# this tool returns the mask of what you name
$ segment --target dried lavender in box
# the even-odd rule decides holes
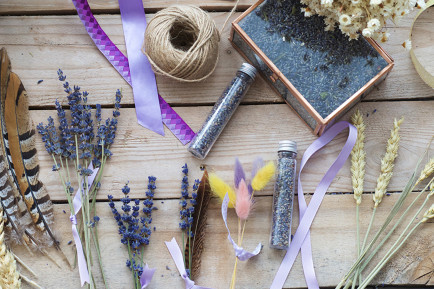
[[[242,55],[258,68],[267,81],[313,130],[315,134],[320,134],[330,125],[369,92],[373,87],[385,78],[393,66],[393,60],[373,39],[366,39],[360,36],[358,40],[350,40],[337,29],[333,31],[324,31],[325,26],[322,17],[316,16],[306,18],[301,11],[302,5],[298,0],[260,0],[232,23],[231,40],[233,45]]]

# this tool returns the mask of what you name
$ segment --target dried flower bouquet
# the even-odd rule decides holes
[[[349,1],[337,0],[302,0],[300,1],[308,7],[301,8],[307,18],[313,15],[318,15],[323,16],[326,26],[325,30],[334,30],[337,25],[341,32],[346,35],[351,39],[357,39],[360,33],[366,37],[371,37],[377,40],[384,42],[388,40],[389,36],[384,27],[388,18],[396,23],[405,15],[409,13],[416,5],[419,9],[425,7],[425,0],[353,0]]]
[[[87,288],[96,288],[92,272],[92,265],[91,245],[93,244],[96,250],[99,263],[105,286],[107,286],[102,265],[97,234],[97,224],[99,219],[95,213],[96,195],[101,186],[101,181],[105,164],[112,155],[110,148],[114,141],[116,133],[121,99],[122,95],[120,91],[116,91],[113,117],[103,121],[101,114],[101,105],[97,104],[93,117],[91,107],[88,101],[88,93],[80,90],[78,86],[71,87],[62,71],[59,68],[58,77],[63,83],[64,90],[67,94],[68,104],[70,108],[70,117],[67,117],[66,113],[59,101],[55,102],[59,123],[58,130],[51,115],[46,126],[42,122],[36,127],[41,135],[47,151],[52,157],[54,164],[52,170],[58,172],[60,180],[66,194],[71,213],[71,222],[76,223],[75,215],[79,213],[74,210],[73,195],[76,190],[81,196],[81,222],[78,230],[84,251],[89,278]],[[93,183],[91,177],[95,170],[97,170]],[[74,175],[77,185],[73,186]]]

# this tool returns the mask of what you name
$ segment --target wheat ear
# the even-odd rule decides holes
[[[434,173],[434,157],[432,158],[431,158],[429,162],[428,161],[424,168],[421,172],[421,173],[416,183],[416,185],[422,181],[426,179]]]
[[[16,289],[21,288],[21,284],[20,275],[17,269],[16,262],[13,255],[6,246],[4,238],[4,223],[3,218],[0,218],[0,287],[4,289]],[[1,212],[0,216],[3,216],[3,210],[4,209],[0,208],[0,212]]]
[[[361,203],[362,199],[363,190],[364,184],[365,170],[366,160],[365,162],[366,153],[364,149],[365,133],[365,126],[364,121],[362,115],[358,109],[351,119],[352,124],[357,128],[357,137],[356,142],[353,149],[351,153],[351,163],[352,183],[353,187],[354,197],[356,201],[356,239],[357,253],[359,258],[361,252],[360,243],[360,236],[359,213],[359,207]],[[352,283],[352,288],[354,289],[356,285],[357,281],[358,274],[356,274]],[[349,285],[350,283],[346,284]]]
[[[399,143],[400,139],[399,132],[400,126],[403,121],[403,117],[399,120],[394,119],[394,126],[392,130],[391,129],[391,134],[387,144],[386,151],[385,155],[381,161],[381,165],[380,174],[377,180],[377,184],[375,190],[373,198],[374,202],[374,206],[377,207],[381,202],[383,198],[393,174],[394,163],[396,158],[398,154]]]
[[[353,124],[357,129],[357,139],[351,154],[352,155],[351,162],[352,183],[353,185],[354,197],[358,205],[360,205],[363,191],[365,173],[365,169],[366,161],[365,162],[366,153],[364,149],[365,131],[365,126],[362,115],[358,109],[351,119]]]

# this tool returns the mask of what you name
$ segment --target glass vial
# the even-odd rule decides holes
[[[272,220],[272,224],[270,240],[270,247],[277,249],[288,249],[291,239],[291,228],[295,187],[296,166],[297,146],[296,142],[287,140],[279,142],[278,157],[278,174],[275,185],[273,197]]]
[[[200,159],[204,159],[230,119],[240,103],[243,97],[247,92],[255,77],[257,72],[255,67],[247,63],[243,63],[240,69],[237,71],[236,76],[217,101],[211,111],[202,127],[190,143],[188,149],[193,155]]]

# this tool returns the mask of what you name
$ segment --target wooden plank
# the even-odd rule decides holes
[[[256,157],[260,156],[267,160],[276,160],[278,140],[289,139],[297,141],[299,149],[299,161],[306,149],[316,138],[304,122],[298,118],[286,104],[274,105],[242,105],[224,131],[206,159],[202,162],[192,156],[167,129],[165,138],[142,128],[136,122],[134,109],[122,109],[116,139],[112,149],[114,155],[105,169],[104,178],[99,198],[104,199],[108,193],[120,198],[122,185],[129,180],[133,191],[137,191],[144,187],[149,174],[157,177],[158,196],[162,198],[177,198],[180,194],[181,166],[187,162],[191,169],[190,178],[201,178],[200,164],[207,164],[229,183],[233,180],[233,160],[238,156],[247,170]],[[385,151],[385,146],[394,118],[406,117],[401,130],[401,145],[393,179],[389,188],[392,192],[402,190],[419,157],[425,149],[434,131],[434,120],[432,112],[434,101],[419,101],[417,102],[385,102],[363,103],[356,106],[366,116],[366,138],[367,164],[365,190],[370,193],[374,190],[379,171],[381,157]],[[306,167],[303,179],[305,193],[312,193],[327,169],[336,158],[345,140],[343,133],[324,150],[318,153]],[[37,142],[41,164],[41,177],[54,200],[66,201],[57,173],[51,171],[52,161],[45,151],[39,136]],[[175,109],[195,130],[199,129],[211,107],[182,107]],[[329,192],[352,192],[348,161],[330,188]],[[53,111],[30,111],[35,123],[45,121],[49,114],[55,116]],[[271,183],[262,194],[272,194]],[[344,119],[348,119],[354,111],[350,111]],[[434,153],[433,145],[430,154]]]
[[[35,17],[0,17],[0,46],[5,46],[11,58],[13,69],[21,78],[30,96],[30,106],[52,106],[55,99],[63,94],[62,87],[57,78],[56,72],[58,68],[63,69],[70,82],[81,86],[89,91],[94,103],[109,104],[113,102],[113,94],[116,89],[122,88],[125,96],[123,102],[129,104],[133,103],[132,91],[129,86],[103,56],[94,45],[77,16],[37,16]],[[227,38],[229,34],[229,25],[223,34],[220,46],[220,61],[214,74],[205,81],[195,84],[180,83],[158,75],[157,80],[160,93],[170,104],[179,105],[212,104],[222,92],[244,60],[232,47]],[[388,78],[366,97],[367,101],[398,99],[432,99],[434,95],[433,89],[426,85],[415,72],[408,53],[400,44],[409,36],[408,28],[394,28],[389,42],[382,46],[395,60],[395,66]],[[269,87],[263,79],[258,78],[245,99],[245,103],[283,103],[282,99]],[[100,15],[96,16],[111,39],[125,52],[123,33],[119,15]],[[221,27],[228,13],[212,13],[218,27]],[[37,85],[39,80],[44,81]]]
[[[48,0],[38,1],[38,3],[30,3],[24,0],[11,1],[5,0],[0,3],[0,15],[35,14],[60,14],[71,13],[76,14],[76,11],[72,2],[67,0]],[[143,0],[144,7],[147,12],[153,12],[167,7],[172,4],[185,5],[195,5],[200,7],[205,10],[212,11],[230,11],[234,6],[236,1],[230,0],[213,0],[209,1],[189,0],[178,0],[174,3],[163,0],[157,0],[151,1]],[[119,5],[117,0],[109,0],[105,1],[97,0],[89,0],[89,5],[94,13],[119,13]],[[255,0],[240,0],[237,9],[242,11],[246,9],[256,2]]]
[[[67,14],[76,14],[76,11],[71,1],[67,0],[41,0],[36,3],[29,3],[29,1],[23,0],[5,0],[0,3],[0,15],[28,15]],[[206,2],[198,0],[177,0],[175,4],[188,5],[196,5],[207,11],[230,11],[235,5],[235,0],[218,0],[206,1]],[[88,0],[89,4],[94,14],[107,13],[115,13],[119,14],[120,10],[119,9],[118,1],[114,0],[100,1],[102,0]],[[158,11],[173,4],[164,0],[159,0],[149,1],[143,0],[143,3],[146,13]],[[237,11],[244,11],[258,1],[254,0],[240,0],[237,7]],[[416,9],[401,19],[399,25],[409,27],[411,24],[411,20],[417,12],[417,9]],[[393,22],[388,22],[388,26],[394,26]]]
[[[352,263],[356,255],[355,237],[354,198],[350,195],[326,195],[311,229],[312,244],[315,268],[321,286],[335,286]],[[285,252],[268,248],[268,242],[271,219],[271,197],[259,197],[246,227],[243,246],[251,251],[260,241],[264,246],[260,255],[248,261],[239,263],[237,278],[237,288],[269,288]],[[145,260],[151,268],[158,269],[151,284],[152,288],[183,288],[184,284],[177,271],[164,244],[174,236],[181,245],[181,233],[178,227],[178,200],[155,201],[159,209],[153,213],[153,224],[156,228],[151,237],[151,243],[145,250]],[[233,251],[227,239],[227,233],[221,218],[220,203],[214,198],[211,202],[207,225],[207,235],[202,260],[202,269],[197,284],[218,289],[228,287],[234,263]],[[131,276],[124,264],[128,256],[125,246],[121,244],[116,226],[107,203],[97,203],[97,211],[101,219],[98,229],[100,238],[100,245],[105,273],[109,283],[109,288],[124,289],[132,289]],[[427,223],[416,233],[391,261],[374,282],[376,284],[412,284],[411,276],[420,261],[420,256],[426,256],[432,249],[433,243],[431,235],[434,223]],[[59,269],[46,258],[36,255],[31,258],[24,248],[13,247],[14,252],[31,266],[39,276],[36,281],[46,289],[61,284],[63,289],[78,288],[79,278],[77,269],[71,271],[60,261],[64,268]],[[69,259],[73,259],[72,246],[66,243],[72,239],[69,218],[62,210],[69,211],[66,205],[55,205],[56,229],[62,240],[61,245]],[[299,256],[284,288],[306,287]],[[384,199],[378,210],[373,232],[379,227],[399,195],[393,194]],[[372,208],[372,202],[368,198],[363,200],[361,207],[361,232],[366,231]],[[232,233],[236,236],[236,216],[231,209],[229,215],[229,223]],[[294,233],[299,219],[297,209],[294,213]],[[96,279],[101,289],[101,277],[97,273]],[[60,260],[59,256],[51,250],[52,254],[56,260]],[[396,239],[397,234],[393,234],[392,240]],[[143,196],[145,189],[139,190]],[[409,201],[416,195],[411,194]]]

